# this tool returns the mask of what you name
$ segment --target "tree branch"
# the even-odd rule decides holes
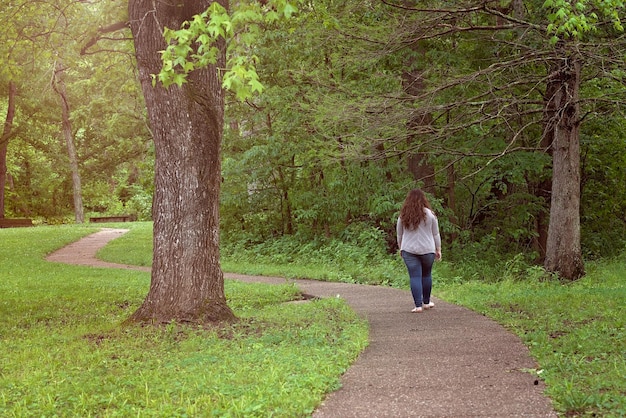
[[[128,21],[124,21],[122,22],[118,22],[102,28],[99,28],[97,32],[83,47],[80,52],[80,55],[86,55],[89,48],[97,44],[98,41],[102,39],[117,40],[103,36],[106,34],[129,28],[131,23]]]

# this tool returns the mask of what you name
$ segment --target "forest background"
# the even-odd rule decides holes
[[[227,98],[222,155],[221,230],[224,255],[247,254],[288,263],[312,253],[321,258],[351,260],[359,267],[342,280],[386,282],[384,270],[374,274],[368,267],[388,263],[395,253],[395,219],[405,195],[414,186],[428,191],[444,236],[444,257],[461,268],[472,263],[471,276],[481,278],[515,261],[520,278],[539,271],[545,255],[545,237],[550,210],[551,152],[545,141],[554,51],[565,47],[547,27],[560,19],[549,6],[555,2],[511,1],[455,2],[455,12],[444,9],[448,2],[400,2],[394,6],[372,1],[316,1],[305,4],[294,18],[259,29],[248,55],[254,57],[263,94],[243,101],[233,92]],[[154,187],[154,151],[136,71],[124,1],[12,0],[0,5],[3,66],[0,70],[1,108],[6,116],[0,150],[6,157],[6,175],[2,179],[4,217],[30,217],[42,224],[82,222],[90,216],[128,213],[149,221]],[[574,28],[589,35],[568,43],[583,63],[580,79],[580,119],[576,121],[580,143],[581,242],[584,259],[615,256],[626,248],[626,139],[623,132],[624,62],[623,33],[616,25],[623,6],[612,19],[602,21],[600,11],[584,10],[595,31],[586,31],[585,21]],[[524,29],[510,22],[529,22]]]

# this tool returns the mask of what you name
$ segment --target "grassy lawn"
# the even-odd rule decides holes
[[[289,417],[308,416],[320,402],[324,394],[337,388],[340,376],[367,344],[367,327],[339,298],[294,304],[284,303],[298,297],[294,286],[268,286],[227,281],[226,290],[230,305],[242,321],[234,325],[208,330],[173,325],[161,328],[121,327],[120,323],[140,305],[148,290],[150,274],[134,271],[92,268],[44,262],[45,254],[98,229],[88,226],[65,226],[10,229],[0,229],[0,313],[0,417],[83,417],[174,416]],[[136,232],[123,238],[134,256],[149,260],[149,228],[138,222]]]
[[[454,267],[444,262],[435,266],[435,295],[448,301],[462,305],[493,318],[518,335],[526,344],[539,365],[533,372],[546,382],[548,393],[561,416],[584,416],[625,417],[626,412],[626,252],[623,257],[587,264],[587,277],[573,283],[564,283],[548,278],[531,268],[525,273],[512,275],[503,270],[502,277],[490,277],[486,280],[459,276]],[[295,259],[283,264],[260,257],[244,263],[246,255],[239,254],[237,258],[222,257],[225,271],[277,275],[288,277],[305,277],[329,280],[335,277],[353,277],[347,270],[333,269],[341,266],[315,263],[315,254],[308,254],[307,262]],[[134,223],[132,232],[108,245],[100,255],[108,260],[140,265],[150,265],[151,235],[151,224]],[[390,283],[406,286],[404,266],[398,260],[392,260],[386,268]],[[116,318],[109,319],[108,327],[114,329],[119,320],[127,315],[133,307],[128,307]],[[356,344],[356,351],[362,347],[361,333],[355,332],[353,342],[346,340],[345,345]],[[247,307],[244,302],[237,308],[240,316],[257,307]],[[145,291],[144,287],[132,303],[139,303]],[[127,277],[120,281],[104,280],[109,283],[129,282]],[[132,277],[140,273],[124,273]],[[118,304],[130,299],[122,297]],[[464,265],[464,271],[468,273],[469,267]],[[147,277],[142,283],[147,286]],[[94,279],[99,284],[103,279]],[[59,241],[70,238],[59,237]]]
[[[336,388],[338,376],[365,344],[366,330],[338,301],[323,301],[333,306],[287,305],[280,303],[293,297],[294,289],[287,287],[270,288],[226,282],[231,305],[244,320],[227,332],[229,339],[223,338],[224,331],[210,333],[174,327],[160,330],[120,329],[117,325],[141,302],[150,280],[145,273],[67,267],[41,262],[42,254],[89,231],[81,227],[0,232],[3,245],[0,255],[12,259],[14,267],[0,266],[1,276],[9,278],[0,284],[2,314],[10,320],[2,324],[0,350],[11,353],[0,362],[1,397],[0,415],[32,416],[48,415],[54,406],[82,415],[177,415],[208,409],[225,416],[265,416],[271,409],[278,416],[305,416],[313,409],[323,392]],[[506,271],[496,278],[459,277],[453,265],[436,264],[434,295],[490,316],[521,337],[539,364],[533,372],[547,383],[547,391],[561,416],[625,417],[626,409],[626,252],[622,257],[588,264],[586,277],[574,283],[562,283],[532,270],[513,275]],[[308,253],[306,263],[290,259],[286,264],[251,253],[223,257],[224,271],[354,281],[352,272],[331,264],[315,265],[315,254]],[[132,232],[109,244],[100,254],[103,259],[138,265],[151,264],[151,224],[132,223]],[[369,279],[406,287],[404,266],[396,259],[385,264],[386,276]],[[37,240],[37,248],[24,241]],[[337,347],[330,347],[330,342],[340,341]],[[323,358],[310,358],[317,351]]]

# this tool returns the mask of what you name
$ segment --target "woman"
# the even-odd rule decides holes
[[[434,308],[434,304],[430,300],[432,285],[432,267],[435,260],[441,260],[441,241],[437,219],[431,208],[426,196],[422,190],[414,189],[409,192],[401,209],[397,224],[397,242],[402,257],[407,267],[410,280],[410,286],[415,305],[412,312],[419,313],[426,309]]]

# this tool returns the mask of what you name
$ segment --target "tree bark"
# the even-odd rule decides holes
[[[154,247],[150,290],[141,307],[130,317],[128,321],[155,323],[182,322],[204,324],[235,320],[235,316],[226,303],[223,274],[219,263],[219,201],[221,174],[220,148],[223,129],[224,97],[216,67],[224,68],[225,63],[225,46],[223,42],[219,45],[220,55],[216,66],[191,72],[187,83],[180,87],[173,86],[167,89],[160,86],[153,87],[151,74],[158,74],[162,65],[159,52],[166,47],[162,34],[165,27],[178,29],[183,22],[206,10],[212,1],[179,0],[170,2],[155,2],[151,0],[129,0],[129,11],[139,74],[155,145],[155,191],[153,203],[154,235]],[[221,6],[228,7],[228,0],[220,0]]]
[[[558,71],[552,74],[559,86],[551,99],[557,112],[554,122],[553,169],[551,203],[545,262],[544,266],[549,271],[558,273],[562,277],[569,280],[575,280],[584,275],[580,238],[580,158],[579,125],[580,121],[579,108],[579,95],[581,64],[576,58],[569,57],[562,60]]]
[[[63,78],[63,72],[65,69],[61,63],[57,62],[55,66],[55,70],[53,84],[54,89],[60,98],[62,110],[62,132],[66,142],[71,173],[72,173],[73,197],[75,219],[76,223],[84,223],[84,210],[83,205],[81,180],[78,161],[70,117],[70,107],[65,84]]]
[[[408,169],[416,181],[423,181],[422,189],[431,194],[435,194],[435,166],[430,162],[427,154],[423,152],[409,153],[408,162]],[[416,71],[406,71],[402,74],[403,88],[404,92],[411,96],[418,97],[426,88],[426,84],[420,72]],[[413,131],[416,128],[432,124],[432,115],[428,113],[415,112],[417,113],[409,120],[407,124],[409,131]],[[409,146],[416,142],[415,136],[411,134],[408,136]],[[413,65],[409,63],[406,65]]]
[[[537,263],[545,263],[546,256],[549,224],[552,181],[552,175],[550,177],[530,183],[529,187],[532,193],[543,201],[546,210],[538,212],[535,219],[535,229],[536,235],[533,239],[533,248],[538,254]],[[553,77],[548,81],[544,98],[543,127],[543,134],[539,146],[553,158],[553,147],[555,140],[556,127],[557,123],[558,107],[562,103],[557,103],[556,99],[561,88],[561,81],[557,78]],[[553,65],[551,71],[557,74],[559,70],[558,65]]]
[[[412,154],[408,157],[408,168],[413,176],[414,180],[423,182],[422,189],[426,192],[434,195],[436,191],[435,185],[435,166],[429,161],[427,153],[419,152],[418,153]]]
[[[12,133],[14,117],[15,117],[15,99],[17,90],[14,82],[10,82],[8,88],[8,99],[7,112],[2,135],[0,138],[0,219],[5,218],[5,190],[7,175],[7,159],[8,143]]]
[[[457,213],[456,196],[456,172],[454,163],[449,163],[449,164],[446,170],[446,178],[445,199],[446,205],[450,212],[450,215],[448,221],[453,225],[458,226],[459,222],[456,213]],[[452,242],[458,238],[458,234],[455,232],[450,232],[447,236],[448,238],[446,242]]]

